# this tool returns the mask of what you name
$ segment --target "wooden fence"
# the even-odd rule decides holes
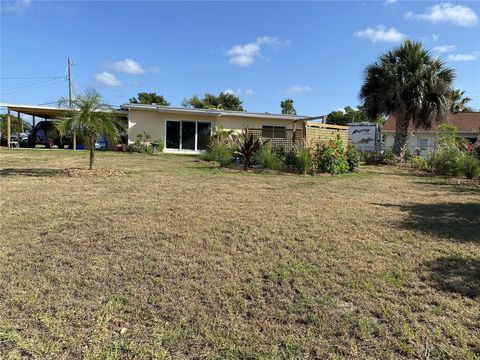
[[[314,147],[318,144],[336,138],[339,134],[345,147],[348,145],[348,127],[344,126],[316,123],[310,122],[306,122],[303,130],[300,128],[294,130],[290,129],[273,129],[247,128],[248,134],[253,134],[255,140],[256,139],[260,138],[264,140],[268,140],[268,144],[273,148],[281,148],[287,152],[293,150],[296,146],[300,146],[304,144],[308,146]]]
[[[305,137],[306,143],[310,146],[315,146],[320,143],[328,140],[335,139],[339,135],[342,140],[345,147],[348,145],[348,126],[345,126],[326,124],[310,122],[306,122],[305,125]]]

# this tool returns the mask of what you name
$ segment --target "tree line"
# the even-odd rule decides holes
[[[229,92],[221,92],[217,95],[209,93],[205,93],[203,97],[195,95],[190,98],[187,98],[182,101],[182,106],[187,108],[204,109],[214,109],[232,111],[246,111],[243,106],[243,101],[237,96]],[[129,98],[129,103],[140,104],[154,104],[162,106],[171,106],[170,102],[165,99],[165,97],[154,92],[149,93],[145,92],[139,92],[136,97]],[[294,101],[291,99],[286,99],[280,102],[281,114],[296,115],[296,111],[294,107]]]
[[[206,92],[202,98],[195,95],[182,101],[182,106],[187,108],[206,109],[214,109],[234,111],[245,111],[242,100],[237,96],[228,92],[222,92],[217,95]],[[386,120],[386,116],[380,113],[376,114],[373,118],[368,115],[364,105],[358,105],[354,108],[349,105],[341,109],[330,112],[327,116],[327,123],[332,124],[345,126],[350,123],[357,122],[374,122],[382,126]],[[457,89],[451,91],[450,100],[450,107],[449,111],[453,113],[460,112],[470,112],[474,110],[466,104],[473,100],[466,96],[464,91]],[[145,92],[139,92],[137,96],[129,99],[129,103],[142,104],[154,104],[164,106],[172,105],[165,99],[165,97],[154,92],[149,93]],[[297,115],[293,99],[285,99],[280,102],[281,113],[289,115]]]

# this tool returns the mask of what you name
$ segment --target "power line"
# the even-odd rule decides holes
[[[7,91],[3,92],[4,91],[0,91],[3,95],[8,94],[16,93],[20,92],[24,92],[40,88],[45,87],[51,86],[61,82],[60,80],[53,80],[53,82],[46,83],[35,86],[24,88]]]
[[[0,79],[4,80],[7,79],[23,80],[24,79],[56,79],[63,78],[66,76],[53,76],[49,77],[0,77]]]
[[[22,75],[17,75],[17,77],[23,77],[32,75],[48,73],[48,72],[52,72],[54,70],[63,69],[64,67],[65,66],[61,66],[59,67],[51,68],[49,69],[36,72],[27,73]]]
[[[0,93],[8,93],[22,90],[26,90],[30,88],[38,88],[38,87],[43,85],[47,85],[51,83],[63,81],[64,80],[54,79],[50,79],[48,80],[43,80],[32,83],[18,85],[11,87],[6,88],[2,88],[0,89]]]

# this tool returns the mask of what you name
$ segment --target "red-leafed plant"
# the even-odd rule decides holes
[[[233,153],[243,158],[244,162],[244,168],[245,170],[252,167],[252,161],[257,151],[267,142],[263,142],[260,138],[255,139],[252,133],[248,133],[248,129],[243,129],[240,134],[232,134],[232,139],[238,149]]]

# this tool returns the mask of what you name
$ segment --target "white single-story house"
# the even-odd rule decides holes
[[[139,134],[148,134],[151,141],[162,140],[165,152],[195,154],[205,150],[213,128],[222,126],[224,129],[238,131],[247,128],[258,136],[271,139],[272,144],[281,146],[302,141],[305,137],[306,121],[320,118],[314,117],[265,113],[258,113],[212,109],[196,109],[180,107],[161,106],[154,104],[137,104],[127,103],[112,111],[126,128],[127,138],[123,140],[127,143],[132,143],[136,141]],[[40,120],[48,121],[60,117],[65,110],[56,107],[48,106],[13,104],[0,104],[0,107],[7,107],[7,113],[16,112],[16,116],[27,115],[33,116],[33,125]],[[109,144],[109,148],[113,149],[115,144]]]
[[[420,156],[424,156],[435,149],[435,141],[438,131],[438,126],[442,124],[449,124],[453,126],[457,129],[457,135],[468,140],[469,142],[474,143],[478,138],[480,130],[480,112],[461,112],[457,113],[450,113],[445,121],[435,125],[430,129],[420,128],[416,130],[412,122],[409,125],[407,143],[407,149],[411,151],[414,154],[419,154]],[[386,147],[392,147],[394,143],[394,139],[396,123],[396,118],[392,115],[390,115],[383,127],[382,131],[386,136],[385,143]]]

